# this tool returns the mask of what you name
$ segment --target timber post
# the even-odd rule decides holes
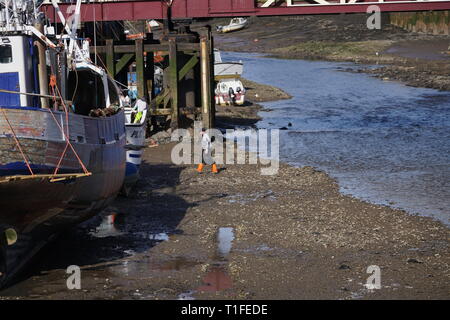
[[[114,40],[112,39],[106,39],[106,67],[108,72],[111,77],[114,77],[116,73],[115,70],[114,48]]]
[[[139,97],[143,97],[147,94],[146,89],[145,73],[144,58],[144,48],[143,39],[136,39],[135,42],[135,51],[136,71],[136,75],[137,87],[138,95]]]
[[[215,85],[214,78],[215,80],[214,65],[215,61],[214,54],[214,41],[211,30],[210,25],[208,28],[207,36],[208,34],[209,46],[209,57],[210,77],[208,81],[209,81],[210,85],[210,112],[209,116],[210,126],[211,128],[215,127]]]
[[[171,128],[174,129],[178,128],[179,124],[179,116],[178,95],[178,76],[177,53],[177,46],[176,42],[174,38],[169,38],[169,85],[171,97]]]

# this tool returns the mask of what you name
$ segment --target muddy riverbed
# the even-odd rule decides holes
[[[402,211],[366,203],[340,193],[337,183],[325,174],[310,167],[295,168],[282,164],[277,175],[265,176],[260,174],[260,165],[231,165],[223,167],[217,176],[208,172],[197,174],[194,165],[173,165],[170,160],[170,153],[173,143],[146,149],[142,178],[130,199],[119,198],[103,215],[65,233],[56,241],[50,244],[14,285],[0,291],[1,299],[301,299],[305,298],[314,299],[449,299],[449,281],[448,228],[429,218],[411,216]],[[65,269],[70,265],[81,266],[81,290],[67,290]],[[369,290],[365,287],[369,264],[381,267],[381,290]]]
[[[363,65],[360,66],[360,72],[366,72],[380,78],[402,81],[410,86],[432,88],[442,90],[450,90],[450,37],[442,35],[428,35],[408,32],[390,24],[383,23],[380,30],[369,30],[366,25],[368,15],[362,14],[341,15],[302,16],[292,17],[256,17],[250,18],[249,26],[241,31],[225,34],[215,34],[215,45],[222,50],[230,51],[266,53],[281,58],[356,62],[354,63],[380,65],[380,68],[368,68]],[[213,26],[227,22],[224,18],[210,21]]]

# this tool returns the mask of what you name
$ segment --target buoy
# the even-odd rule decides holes
[[[17,242],[18,236],[17,237],[17,233],[13,228],[9,228],[4,231],[6,237],[7,243],[8,245],[12,245]]]

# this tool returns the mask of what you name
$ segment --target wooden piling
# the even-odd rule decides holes
[[[147,94],[146,89],[145,75],[144,56],[144,52],[143,39],[136,39],[135,42],[135,46],[136,68],[136,73],[137,89],[139,97],[142,97]]]
[[[116,73],[115,70],[114,48],[114,43],[113,39],[106,39],[106,67],[108,72],[111,77],[114,77]]]
[[[172,31],[168,36],[160,41],[154,40],[148,34],[146,39],[134,39],[134,46],[129,42],[125,44],[114,44],[113,40],[107,40],[106,45],[97,47],[95,51],[106,55],[106,62],[109,73],[115,77],[134,60],[136,64],[136,72],[137,90],[140,97],[147,95],[151,106],[149,114],[153,116],[169,116],[172,130],[178,128],[181,122],[180,117],[191,114],[195,115],[201,110],[203,126],[211,129],[214,125],[215,110],[214,91],[214,69],[213,40],[210,28],[203,28],[200,39],[196,35],[185,33],[177,33]],[[157,96],[153,98],[154,86],[154,68],[153,53],[157,51],[165,53],[168,64],[164,71],[163,91]],[[117,64],[114,57],[118,58]]]
[[[177,54],[177,46],[176,42],[174,38],[169,38],[169,65],[168,69],[169,73],[169,85],[171,96],[171,107],[172,111],[171,116],[171,128],[174,129],[178,128],[179,124],[179,117],[178,94],[178,77]]]

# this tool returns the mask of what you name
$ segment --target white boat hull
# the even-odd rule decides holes
[[[218,25],[217,30],[219,33],[224,33],[241,30],[242,29],[247,25],[247,20],[243,18],[233,18],[230,23],[231,24],[223,26],[219,26]]]
[[[132,108],[125,108],[126,123],[125,127],[126,131],[127,153],[126,154],[127,162],[131,163],[139,167],[141,163],[142,159],[143,148],[145,147],[145,142],[146,126],[147,122],[146,119],[147,111],[144,111],[141,121],[138,123],[131,123]]]
[[[242,83],[239,79],[233,78],[231,79],[221,79],[217,84],[215,91],[215,100],[216,104],[224,106],[227,105],[243,105],[245,101],[245,89]]]
[[[241,76],[243,72],[243,63],[237,62],[220,62],[214,64],[214,73],[216,77],[227,76]]]

